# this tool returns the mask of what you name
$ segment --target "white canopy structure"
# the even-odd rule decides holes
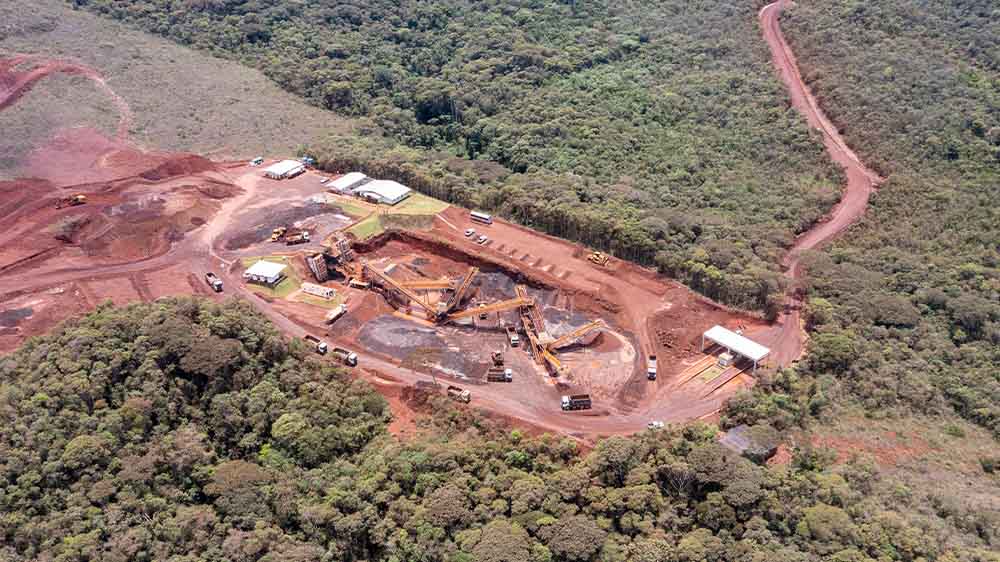
[[[411,194],[411,189],[397,182],[389,180],[374,180],[369,182],[361,184],[352,190],[355,195],[378,201],[378,202],[390,205],[395,205],[407,197]]]
[[[283,179],[292,177],[304,171],[306,167],[301,162],[294,160],[283,160],[270,166],[264,170],[264,174],[268,177],[274,179]]]
[[[705,346],[705,340],[708,340],[725,348],[731,353],[741,356],[753,361],[754,365],[754,370],[756,370],[758,363],[770,354],[770,349],[721,326],[717,325],[703,333],[702,340],[702,350]]]

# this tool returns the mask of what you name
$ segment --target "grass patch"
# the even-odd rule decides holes
[[[331,204],[331,205],[341,209],[343,213],[356,218],[364,217],[372,213],[371,209],[353,202],[349,198],[336,196]]]
[[[425,214],[434,215],[440,213],[450,205],[448,203],[435,199],[426,195],[414,192],[409,197],[392,208],[389,214]]]
[[[273,288],[269,288],[264,286],[250,283],[245,284],[249,289],[259,294],[275,298],[285,298],[294,292],[299,289],[301,283],[294,269],[291,265],[288,257],[284,256],[266,256],[260,257],[242,258],[241,262],[244,268],[248,268],[258,261],[265,261],[284,264],[287,266],[284,272],[286,276],[278,285]]]
[[[353,234],[357,239],[362,241],[380,234],[384,231],[384,227],[379,216],[374,215],[349,228],[347,231]]]
[[[698,380],[703,383],[707,383],[713,380],[719,376],[724,372],[725,368],[718,365],[714,365],[701,373],[697,377]]]

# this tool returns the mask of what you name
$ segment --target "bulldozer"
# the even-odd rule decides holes
[[[282,239],[288,229],[285,227],[279,227],[274,229],[273,230],[270,239],[271,242],[276,242]]]
[[[595,251],[590,254],[587,259],[591,262],[597,265],[602,267],[607,265],[610,259],[608,255]]]
[[[58,200],[56,204],[56,208],[59,209],[66,207],[75,206],[86,204],[87,200],[86,196],[82,194],[78,194],[62,198]]]

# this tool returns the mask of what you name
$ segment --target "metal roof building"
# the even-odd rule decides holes
[[[343,192],[348,191],[369,179],[365,174],[358,172],[350,172],[330,182],[328,185],[332,190]]]
[[[717,325],[703,333],[702,340],[702,348],[704,349],[706,339],[725,348],[730,352],[741,356],[753,361],[755,370],[760,361],[770,354],[770,349],[751,340],[743,336],[718,325]]]
[[[274,179],[283,179],[293,177],[305,171],[305,165],[301,162],[294,160],[282,160],[266,168],[264,171],[265,176]]]
[[[284,277],[283,272],[287,265],[259,260],[244,272],[243,277],[247,281],[269,285],[274,285],[280,282]]]
[[[389,205],[394,205],[405,199],[412,193],[411,189],[397,182],[389,180],[373,180],[355,187],[352,191],[355,195]]]

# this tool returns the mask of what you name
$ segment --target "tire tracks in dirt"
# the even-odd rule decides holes
[[[840,200],[826,217],[797,238],[782,262],[790,287],[785,298],[784,310],[775,326],[764,338],[772,349],[772,361],[780,367],[798,359],[803,353],[806,338],[801,326],[802,297],[798,289],[803,277],[801,262],[804,252],[815,249],[838,236],[864,216],[871,195],[883,179],[861,161],[840,135],[837,129],[823,112],[815,98],[803,80],[794,55],[781,30],[779,18],[787,0],[779,0],[761,8],[758,15],[764,38],[771,50],[773,62],[788,91],[792,106],[805,117],[810,126],[822,133],[824,145],[832,160],[843,168],[847,181]]]

